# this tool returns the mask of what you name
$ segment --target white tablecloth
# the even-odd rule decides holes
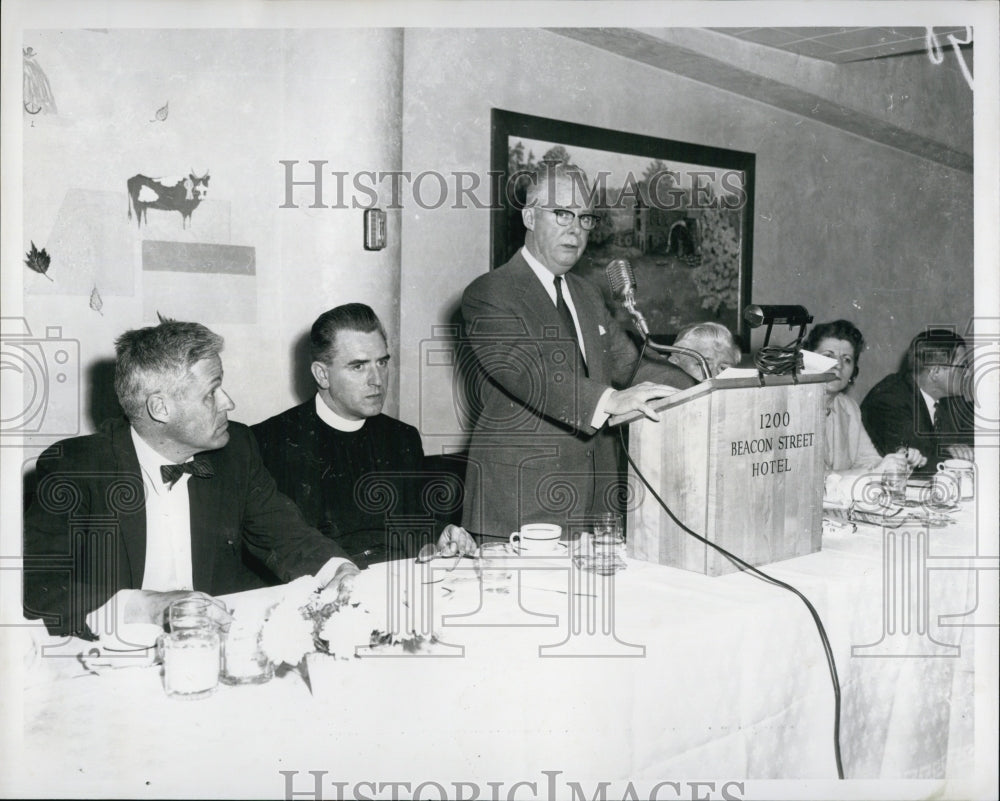
[[[389,656],[336,662],[313,679],[313,692],[298,673],[287,673],[261,686],[226,687],[205,700],[184,702],[165,697],[159,667],[117,669],[84,676],[72,659],[55,657],[37,662],[24,694],[23,746],[5,786],[27,795],[258,797],[409,797],[423,781],[440,783],[449,797],[547,798],[592,797],[605,781],[607,798],[621,797],[630,781],[639,799],[661,784],[659,798],[723,797],[723,784],[729,797],[850,797],[836,779],[833,744],[834,704],[829,673],[812,619],[799,599],[746,573],[714,578],[636,561],[610,581],[574,572],[565,559],[522,562],[520,602],[500,596],[481,597],[471,560],[419,568],[407,562],[373,567],[360,588],[386,626],[386,604],[418,628],[433,629],[449,647],[434,656]],[[975,521],[969,507],[950,527],[826,531],[821,552],[764,568],[772,575],[797,587],[815,604],[830,637],[844,695],[840,740],[848,780],[920,780],[897,797],[916,797],[968,776],[974,767],[975,635],[996,636],[991,624],[990,609],[975,611],[983,583],[996,582],[995,560],[976,560]],[[265,603],[260,594],[231,598],[232,606]],[[420,797],[438,798],[435,784],[420,789]],[[713,788],[690,789],[695,780],[714,781]],[[382,786],[405,781],[410,790]]]

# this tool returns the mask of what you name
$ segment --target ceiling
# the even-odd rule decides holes
[[[924,50],[926,39],[915,40],[916,32],[925,37],[927,29],[907,28],[883,29],[838,28],[802,29],[742,28],[710,29],[549,28],[552,32],[643,64],[757,101],[964,172],[972,173],[973,157],[966,149],[925,136],[921,132],[896,123],[893,118],[856,109],[795,83],[787,77],[788,63],[798,60],[787,55],[791,44],[821,37],[832,38],[825,44],[832,53],[835,41],[857,61],[887,57],[889,44],[885,42],[881,51],[871,43],[873,32],[893,30],[896,34],[893,55],[903,54],[903,47]],[[772,48],[783,69],[770,76],[763,73],[753,60],[775,61],[761,58],[764,48]],[[760,39],[766,37],[762,30],[784,35],[785,45],[759,43],[751,38],[756,33]],[[966,28],[934,28],[940,47],[948,40],[944,30],[960,32],[958,39],[965,39]],[[745,58],[735,60],[730,57],[734,50]],[[747,42],[728,41],[734,36]],[[859,34],[839,39],[849,33]]]
[[[780,28],[763,27],[759,28],[710,28],[715,32],[800,55],[836,63],[843,63],[887,57],[928,50],[928,28],[905,27],[897,28],[847,27],[799,28],[784,27]],[[964,27],[934,27],[933,31],[939,42],[945,41],[949,33],[960,43],[972,40],[971,31]]]

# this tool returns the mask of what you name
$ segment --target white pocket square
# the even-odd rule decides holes
[[[599,330],[599,334],[603,336],[607,333],[605,328],[601,325],[599,324],[598,328]]]

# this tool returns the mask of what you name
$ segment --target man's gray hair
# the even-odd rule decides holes
[[[727,357],[737,365],[741,358],[741,351],[729,329],[718,323],[709,321],[688,325],[680,330],[674,344],[679,347],[685,347],[698,352],[707,358],[717,355]]]
[[[563,161],[542,161],[534,171],[528,174],[525,201],[525,206],[532,206],[537,204],[540,197],[547,202],[555,197],[555,188],[559,182],[564,180],[572,182],[575,199],[578,193],[581,205],[592,205],[593,200],[587,176],[583,169]]]
[[[220,354],[224,344],[224,339],[199,323],[163,319],[159,325],[127,331],[116,340],[115,390],[122,409],[131,422],[142,418],[147,398],[155,392],[173,393],[188,375],[192,366],[200,361]]]

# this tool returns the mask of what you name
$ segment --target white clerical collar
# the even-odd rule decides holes
[[[365,419],[355,420],[350,420],[341,416],[330,408],[323,400],[318,392],[315,397],[316,412],[322,421],[334,429],[346,432],[354,432],[359,430],[365,425]]]
[[[130,433],[140,468],[146,477],[148,485],[158,494],[166,487],[161,475],[160,466],[174,463],[159,453],[141,437],[134,427],[130,426]],[[173,486],[180,484],[190,478],[190,474],[183,474]],[[184,461],[191,461],[193,457]]]
[[[526,245],[521,248],[521,254],[530,268],[539,279],[553,303],[556,304],[556,296],[554,282],[555,274],[543,265],[529,250]]]

